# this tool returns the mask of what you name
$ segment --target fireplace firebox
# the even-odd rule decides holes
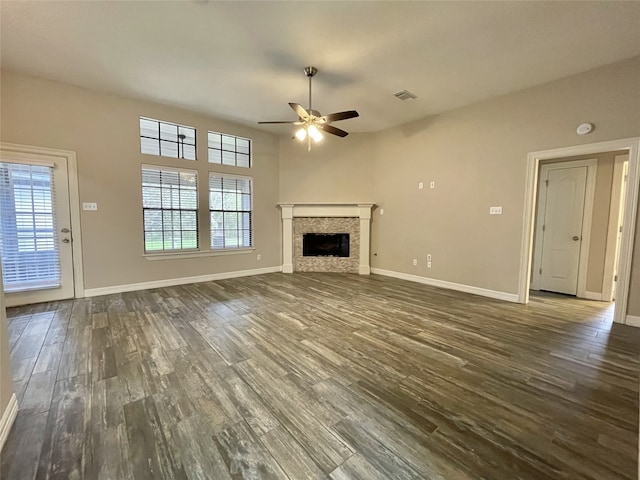
[[[303,256],[349,257],[349,233],[306,233],[302,235]]]

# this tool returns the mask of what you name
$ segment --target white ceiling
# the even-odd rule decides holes
[[[290,2],[138,1],[0,1],[0,61],[3,68],[112,93],[148,99],[255,126],[259,120],[293,120],[295,116],[286,103],[295,102],[307,106],[307,81],[301,69],[308,64],[320,69],[314,80],[314,108],[324,113],[356,108],[362,116],[337,124],[350,132],[375,131],[625,59],[640,54],[640,2],[518,2],[400,2],[330,2],[308,1]],[[400,101],[392,95],[405,88],[418,95],[418,100]],[[282,133],[290,127],[259,127]]]

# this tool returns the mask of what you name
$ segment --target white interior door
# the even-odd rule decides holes
[[[553,168],[541,167],[541,175],[542,185],[540,206],[544,212],[541,231],[541,251],[539,289],[562,293],[576,295],[579,269],[587,174],[587,167],[558,168],[556,164]]]
[[[0,249],[6,302],[8,306],[74,298],[74,277],[68,170],[67,159],[62,157],[11,152],[2,154],[0,162]]]

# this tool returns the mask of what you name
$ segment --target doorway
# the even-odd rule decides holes
[[[596,158],[577,161],[567,161],[541,165],[539,179],[532,281],[531,288],[535,290],[542,290],[584,297],[585,293],[587,257],[588,257],[597,164]]]
[[[625,151],[628,155],[628,177],[626,195],[623,211],[624,223],[630,228],[623,228],[619,251],[619,266],[616,285],[614,313],[613,318],[615,322],[625,323],[629,290],[633,243],[635,232],[635,225],[640,179],[640,137],[617,140],[529,153],[527,161],[527,173],[525,197],[525,204],[518,297],[520,303],[529,303],[529,289],[532,283],[533,249],[536,203],[538,192],[539,169],[542,162],[562,158],[593,155],[602,152]],[[604,277],[601,274],[600,278],[601,284]]]
[[[75,155],[71,152],[7,144],[1,144],[0,150],[0,251],[3,268],[3,278],[6,304],[12,306],[60,300],[83,296],[81,258],[81,248],[76,174]]]

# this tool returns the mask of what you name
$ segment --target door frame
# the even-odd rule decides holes
[[[582,242],[580,246],[577,283],[577,291],[576,296],[579,298],[587,298],[586,286],[591,229],[597,173],[597,159],[585,159],[587,160],[561,161],[545,164],[540,166],[540,173],[547,166],[549,170],[554,169],[581,167],[587,167],[587,173],[585,183],[585,194],[583,206],[583,217],[581,233]],[[536,238],[540,239],[542,234],[541,227],[541,211],[546,205],[546,199],[537,198],[535,229],[536,233]],[[539,241],[535,243],[533,262],[532,268],[541,265],[542,255],[542,245]],[[530,288],[539,290],[540,275],[535,272],[532,276]],[[541,175],[539,175],[538,188],[538,192],[541,179]]]
[[[629,151],[629,163],[627,193],[624,209],[624,224],[630,228],[623,228],[623,233],[619,264],[618,283],[616,287],[616,299],[613,317],[614,322],[626,324],[628,298],[630,283],[630,274],[638,199],[640,187],[640,136],[622,139],[560,148],[527,153],[527,167],[525,183],[525,195],[518,293],[518,303],[528,303],[532,263],[532,248],[538,178],[539,162],[543,160],[581,155],[587,155],[609,151],[624,150]]]
[[[605,253],[605,259],[602,292],[602,301],[612,301],[614,297],[614,277],[616,273],[616,259],[618,256],[618,240],[619,228],[623,225],[623,221],[621,213],[624,213],[624,206],[622,202],[622,195],[625,188],[624,169],[625,162],[628,169],[628,154],[619,154],[614,156],[614,165],[612,183],[611,202],[609,216],[609,225]]]
[[[76,153],[72,151],[0,142],[0,155],[5,153],[9,154],[14,153],[38,155],[43,155],[51,157],[57,157],[66,159],[67,167],[67,173],[69,188],[69,205],[73,240],[72,245],[74,286],[74,298],[84,298],[84,286],[81,229],[80,212],[80,203]]]

